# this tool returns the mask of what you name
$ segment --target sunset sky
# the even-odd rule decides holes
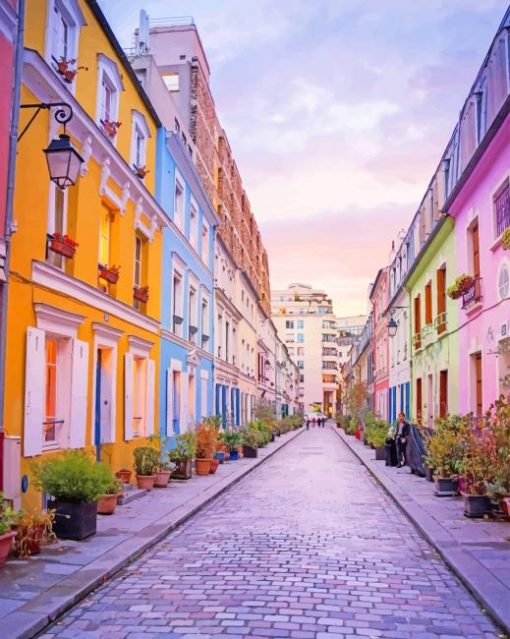
[[[145,7],[151,18],[194,16],[211,65],[213,95],[269,253],[272,286],[277,289],[299,280],[324,289],[333,296],[336,313],[344,315],[366,311],[367,290],[379,267],[387,263],[393,237],[409,223],[450,135],[463,102],[508,4],[501,0],[237,0],[99,0],[121,44],[130,47],[132,30],[137,26],[139,10]]]

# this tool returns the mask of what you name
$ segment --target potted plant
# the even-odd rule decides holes
[[[158,464],[159,460],[159,451],[155,448],[151,446],[143,446],[135,448],[133,451],[135,475],[136,473],[137,487],[140,489],[150,491],[154,487],[155,475],[154,471]]]
[[[117,121],[113,121],[105,120],[101,119],[100,121],[103,127],[104,132],[108,135],[108,137],[114,138],[116,136],[121,125],[121,122]]]
[[[191,431],[176,436],[176,445],[168,454],[169,461],[175,462],[177,469],[172,474],[173,479],[190,479],[192,476],[192,460],[195,455],[196,449],[196,433]]]
[[[32,555],[39,554],[41,550],[42,543],[54,543],[57,539],[53,531],[53,524],[55,515],[54,511],[50,510],[39,513],[29,513],[20,511],[14,515],[13,527],[16,534],[13,545],[13,553],[21,558],[27,558]]]
[[[155,475],[154,487],[167,487],[170,481],[172,473],[177,469],[177,464],[176,464],[168,459],[168,451],[165,452],[161,451],[160,456],[160,460],[157,466],[154,471]]]
[[[487,416],[490,429],[493,436],[494,447],[491,460],[491,477],[487,484],[487,493],[493,506],[493,512],[510,517],[510,468],[510,400],[501,396],[491,408]]]
[[[55,232],[49,236],[49,249],[54,252],[67,258],[73,258],[78,244],[70,237],[59,232]]]
[[[145,179],[146,175],[151,171],[145,167],[147,166],[137,166],[133,164],[133,168],[136,176],[141,179]]]
[[[195,465],[196,475],[203,476],[210,474],[211,466],[211,461],[216,448],[217,440],[216,429],[213,425],[202,422],[198,427],[196,433],[196,452]]]
[[[452,299],[457,299],[467,292],[474,282],[474,277],[467,274],[463,274],[458,276],[455,281],[451,286],[447,288],[447,295]]]
[[[239,453],[238,448],[242,441],[241,433],[237,429],[233,428],[229,428],[224,431],[222,437],[225,444],[228,450],[229,454],[229,458],[231,461],[235,461],[239,459]]]
[[[243,457],[248,458],[258,458],[258,448],[261,440],[260,433],[253,425],[251,421],[241,432],[242,437],[243,453]]]
[[[53,531],[59,538],[80,540],[95,534],[97,525],[97,500],[105,491],[112,481],[112,473],[108,465],[97,461],[83,451],[75,450],[67,450],[57,457],[45,459],[33,466],[34,481],[36,488],[52,496],[47,508],[56,510],[53,526]]]
[[[119,278],[120,272],[120,266],[113,265],[110,267],[106,265],[98,264],[99,276],[102,280],[103,279],[112,284],[116,284]]]
[[[77,60],[75,59],[66,60],[65,57],[61,57],[57,64],[57,71],[63,78],[66,83],[71,84],[78,70],[85,69],[83,70],[88,70],[88,67],[80,66],[73,68],[70,67],[76,65]]]
[[[427,455],[425,460],[426,464],[434,468],[435,495],[440,497],[457,495],[457,478],[462,471],[464,438],[466,427],[466,419],[456,416],[449,416],[444,419],[436,421],[436,428],[434,434],[427,439],[426,444]]]
[[[4,499],[3,495],[0,491],[0,566],[2,566],[5,562],[9,553],[12,543],[16,533],[12,531],[12,526],[14,522],[14,513],[7,500]]]
[[[385,444],[388,432],[389,425],[384,419],[375,418],[366,422],[365,432],[365,436],[369,445],[375,449],[375,459],[384,461],[386,458],[386,453]]]
[[[118,479],[114,477],[105,490],[104,494],[98,499],[97,506],[97,513],[103,515],[110,515],[114,513],[117,503],[118,495],[123,492],[123,483]]]
[[[464,485],[461,490],[464,503],[464,515],[471,518],[482,517],[491,512],[491,501],[487,493],[487,484],[493,479],[491,475],[494,471],[495,463],[494,455],[495,451],[494,433],[488,424],[475,429],[469,426],[465,432],[463,456],[463,471]]]
[[[132,471],[129,469],[122,469],[118,471],[117,471],[115,475],[117,479],[118,479],[124,484],[129,484],[131,479]]]
[[[343,426],[343,421],[344,417],[342,413],[338,412],[335,415],[335,421],[338,428],[342,428]]]
[[[147,302],[149,298],[149,288],[148,286],[140,287],[134,286],[133,289],[133,295],[134,299],[143,303],[147,303]]]

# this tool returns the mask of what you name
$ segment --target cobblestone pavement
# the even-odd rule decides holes
[[[498,632],[473,599],[352,455],[329,429],[312,429],[296,439],[262,467],[175,532],[121,574],[80,603],[41,636],[47,639],[107,638],[112,639],[202,639],[241,638],[340,639],[359,636],[404,639],[485,639],[498,637]]]

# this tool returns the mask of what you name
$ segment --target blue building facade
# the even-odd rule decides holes
[[[215,230],[219,220],[200,181],[188,150],[175,133],[161,129],[158,133],[156,179],[156,197],[172,222],[169,228],[164,228],[161,291],[160,398],[159,419],[161,435],[171,438],[177,434],[192,430],[201,419],[214,413],[213,381],[214,373],[214,299],[213,282]]]

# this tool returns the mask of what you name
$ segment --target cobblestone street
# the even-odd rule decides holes
[[[245,637],[255,638],[330,639],[358,636],[403,639],[477,639],[498,637],[498,632],[473,599],[391,501],[329,428],[305,432],[269,461],[114,579],[78,605],[40,636],[45,638],[174,639]]]

